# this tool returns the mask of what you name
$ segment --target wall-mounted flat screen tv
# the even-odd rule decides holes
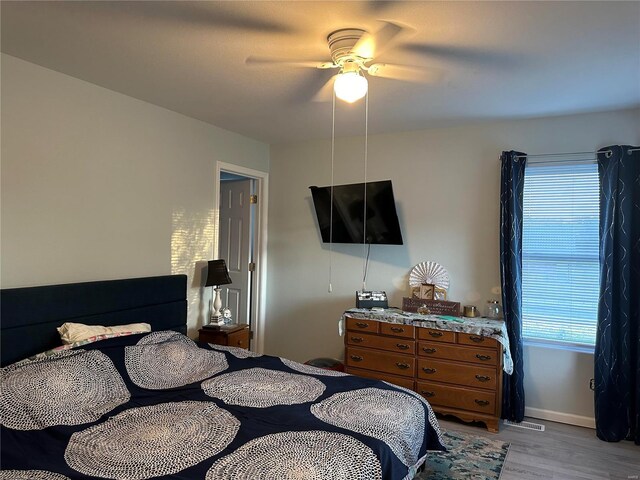
[[[333,190],[333,205],[331,205],[331,187],[310,187],[323,243],[387,244],[402,245],[403,241],[398,219],[391,180],[366,183],[366,241],[363,241],[364,229],[365,187],[364,183],[342,185],[334,185]],[[331,230],[331,207],[333,211],[333,227]]]

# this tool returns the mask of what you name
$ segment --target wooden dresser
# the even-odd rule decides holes
[[[502,398],[502,345],[493,338],[477,335],[401,324],[359,319],[346,316],[345,355],[346,373],[384,380],[415,391],[424,396],[436,412],[453,415],[465,421],[477,421],[485,423],[489,431],[498,432]]]

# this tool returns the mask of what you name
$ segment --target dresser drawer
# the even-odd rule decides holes
[[[495,390],[497,383],[496,368],[485,367],[427,359],[418,359],[418,378],[461,385],[465,385],[478,388],[489,389]]]
[[[475,363],[482,365],[496,366],[498,363],[498,353],[487,349],[455,345],[450,345],[443,343],[421,341],[418,345],[418,355],[427,357]]]
[[[237,347],[247,349],[249,345],[249,330],[245,329],[237,332],[232,333],[228,335],[228,346]]]
[[[418,328],[418,339],[425,340],[442,342],[455,343],[456,339],[456,332],[447,331],[425,328]]]
[[[411,325],[388,323],[380,323],[380,333],[385,335],[396,336],[407,338],[415,339],[415,327]]]
[[[401,338],[393,338],[378,336],[378,335],[356,332],[347,332],[347,344],[357,347],[363,347],[374,348],[413,355],[415,354],[415,341]]]
[[[420,381],[416,383],[416,391],[428,400],[437,410],[437,406],[449,407],[456,408],[493,415],[497,412],[496,407],[496,393],[443,385]]]
[[[407,355],[401,355],[360,348],[356,348],[348,347],[346,352],[345,359],[347,366],[352,367],[378,371],[398,375],[412,377],[415,375],[415,358]]]
[[[479,335],[462,333],[458,333],[458,343],[464,345],[472,345],[481,347],[486,348],[490,348],[497,349],[498,342],[492,338]]]
[[[356,319],[350,317],[346,317],[346,329],[353,331],[364,331],[372,333],[379,333],[379,322],[377,321]]]
[[[368,378],[382,380],[412,390],[414,389],[414,380],[411,378],[403,377],[395,375],[355,368],[347,367],[346,372],[350,374]]]

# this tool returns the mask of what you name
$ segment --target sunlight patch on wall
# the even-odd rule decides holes
[[[200,212],[190,212],[183,208],[173,210],[172,217],[171,254],[171,274],[187,274],[188,330],[192,339],[196,334],[198,327],[208,315],[208,305],[211,292],[203,287],[205,281],[207,261],[213,259],[213,252],[214,240],[217,236],[217,215],[213,214],[213,209]]]

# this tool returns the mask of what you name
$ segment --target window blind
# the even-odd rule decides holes
[[[586,345],[595,345],[595,339],[599,290],[599,183],[597,163],[583,163],[561,162],[557,163],[531,163],[526,166],[523,202],[522,293],[523,337],[533,339],[539,339]]]

